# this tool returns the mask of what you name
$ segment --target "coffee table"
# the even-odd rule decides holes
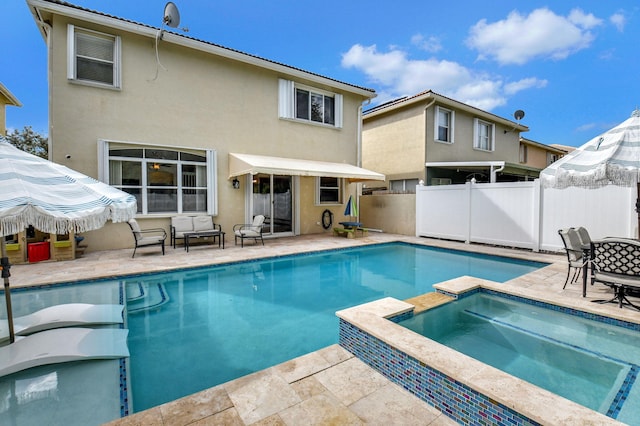
[[[213,237],[213,243],[218,237],[218,247],[224,249],[224,240],[225,232],[218,230],[213,231],[191,232],[184,232],[185,250],[189,253],[190,239],[195,238],[202,238]]]

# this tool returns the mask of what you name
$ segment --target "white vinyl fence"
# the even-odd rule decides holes
[[[526,182],[425,186],[416,186],[416,236],[431,237],[512,247],[528,248],[533,250],[558,251],[564,249],[557,231],[562,228],[584,226],[594,239],[612,236],[636,238],[637,234],[636,188],[625,188],[612,185],[597,189],[569,188],[563,190],[542,188],[538,180]]]

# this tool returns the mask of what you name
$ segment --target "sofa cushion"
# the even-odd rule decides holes
[[[171,218],[171,224],[174,228],[176,238],[182,238],[184,233],[185,232],[189,232],[193,231],[193,224],[192,217],[186,216],[177,216]]]
[[[212,218],[209,216],[196,216],[192,218],[193,220],[193,230],[196,232],[210,231],[214,229],[213,224]]]

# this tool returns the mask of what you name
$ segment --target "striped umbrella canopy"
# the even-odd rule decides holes
[[[597,188],[611,184],[620,186],[637,188],[636,212],[638,213],[638,229],[640,233],[640,109],[636,108],[628,119],[617,126],[594,138],[540,172],[541,183],[544,187],[553,188],[581,187],[590,188]]]
[[[552,164],[540,173],[541,182],[544,187],[557,188],[577,187],[596,188],[612,184],[620,186],[633,187],[640,183],[640,110],[636,109],[626,121],[589,141],[575,150]]]
[[[129,194],[68,168],[25,152],[0,139],[0,237],[18,233],[30,225],[45,233],[65,234],[70,232],[79,233],[101,228],[109,220],[116,222],[123,222],[135,217],[137,206],[135,197]]]
[[[109,220],[116,222],[126,221],[134,217],[137,209],[136,199],[131,195],[63,166],[22,151],[0,138],[0,275],[4,281],[5,298],[10,336],[10,343],[14,342],[14,335],[9,282],[9,265],[5,244],[5,236],[19,233],[30,225],[44,233],[66,234],[70,232],[79,233],[101,228]]]

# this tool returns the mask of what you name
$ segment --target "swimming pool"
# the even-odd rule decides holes
[[[540,268],[545,264],[400,243],[390,243],[352,249],[343,249],[163,273],[128,277],[91,284],[52,286],[35,290],[14,292],[14,304],[27,312],[33,309],[33,299],[46,306],[70,300],[92,303],[113,303],[120,298],[127,299],[130,356],[126,371],[117,373],[123,380],[130,378],[124,385],[132,411],[139,411],[279,363],[338,342],[338,321],[334,313],[340,309],[387,296],[403,299],[431,291],[433,284],[463,275],[471,275],[502,282]],[[109,297],[93,298],[96,291],[109,293]],[[47,367],[44,372],[61,371],[63,367]],[[11,376],[16,380],[25,372]],[[117,371],[120,366],[109,364]]]
[[[544,307],[493,294],[477,293],[452,303],[429,310],[399,322],[399,324],[476,359],[573,401],[614,418],[628,418],[639,407],[634,402],[640,398],[640,390],[633,387],[640,363],[640,333],[637,329],[630,329],[594,321],[583,317],[570,315]],[[630,401],[630,405],[625,405],[625,400]]]

